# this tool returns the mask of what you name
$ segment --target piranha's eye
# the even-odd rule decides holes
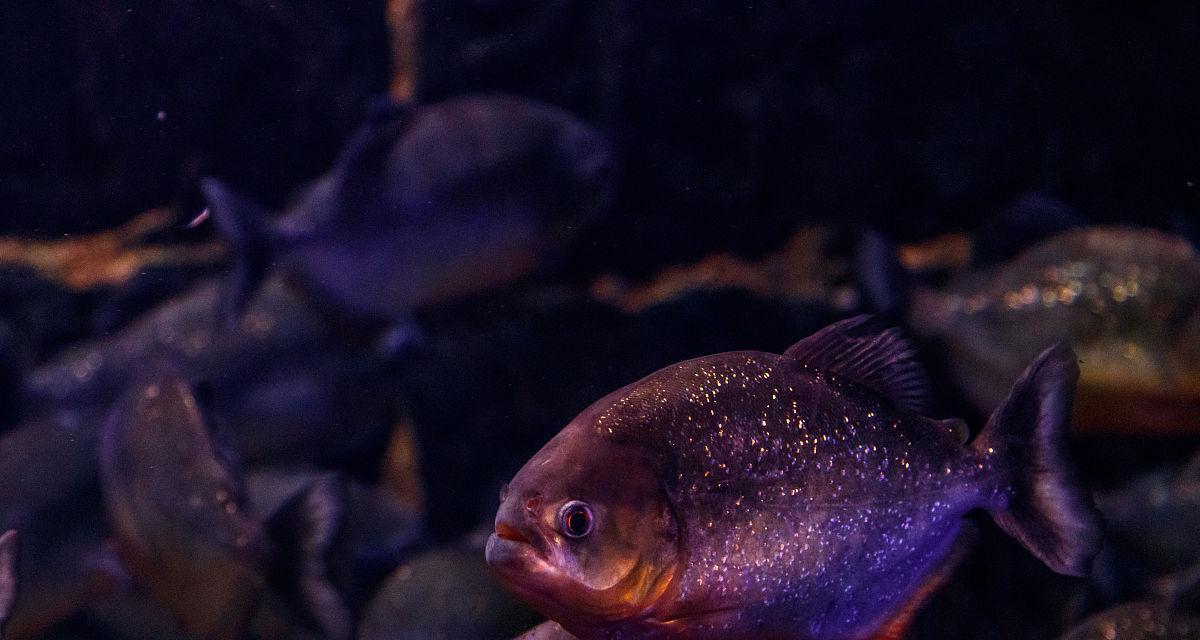
[[[591,509],[584,501],[569,501],[559,510],[559,525],[563,534],[570,538],[577,539],[585,537],[592,531],[594,521]]]

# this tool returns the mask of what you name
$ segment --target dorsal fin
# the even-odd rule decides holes
[[[795,344],[783,353],[784,362],[851,380],[873,389],[898,406],[920,413],[927,409],[929,394],[929,382],[924,370],[915,359],[915,350],[897,328],[884,325],[874,316],[860,315],[831,325]]]

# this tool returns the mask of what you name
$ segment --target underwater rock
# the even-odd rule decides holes
[[[574,636],[561,627],[557,622],[552,621],[548,621],[530,630],[519,636],[516,640],[576,640]]]
[[[7,640],[31,640],[45,637],[65,622],[95,606],[128,591],[129,578],[105,541],[110,532],[105,522],[105,514],[96,499],[86,503],[73,501],[62,502],[55,521],[31,520],[22,531],[22,549],[15,568],[20,578],[20,589],[3,637]]]
[[[0,527],[16,526],[27,518],[40,513],[55,503],[73,496],[97,479],[96,451],[98,427],[104,418],[83,412],[61,412],[49,418],[26,421],[0,436],[0,518]],[[32,460],[43,460],[44,464],[30,464]]]
[[[1016,381],[1007,399],[969,446],[964,422],[922,417],[931,389],[910,345],[895,331],[861,316],[835,323],[776,355],[751,351],[716,354],[672,365],[613,392],[588,407],[528,461],[503,490],[486,558],[506,586],[577,637],[838,638],[898,635],[963,555],[956,547],[966,512],[983,508],[1033,555],[1059,574],[1085,576],[1101,543],[1100,521],[1088,493],[1076,480],[1064,447],[1071,393],[1078,375],[1074,354],[1062,343],[1043,351]]]
[[[962,388],[981,410],[990,411],[1003,399],[1009,381],[1051,340],[1068,340],[1080,357],[1082,374],[1074,408],[1074,425],[1079,431],[1139,434],[1195,433],[1200,423],[1200,257],[1187,241],[1147,229],[1096,227],[1069,231],[1041,242],[991,271],[964,273],[943,290],[917,290],[911,307],[910,324],[918,333],[940,339],[948,347],[948,359]]]
[[[477,539],[422,554],[400,564],[382,585],[365,611],[359,629],[358,640],[486,640],[511,638],[540,620],[540,616],[507,594],[496,579],[490,574],[484,561],[481,540]]]

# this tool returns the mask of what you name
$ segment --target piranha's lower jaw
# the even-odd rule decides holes
[[[515,590],[523,590],[523,586],[551,580],[557,575],[557,571],[547,562],[530,542],[519,537],[505,535],[501,532],[492,534],[488,540],[485,552],[486,561],[493,571],[498,574],[504,583]]]
[[[564,579],[559,570],[547,561],[532,544],[500,533],[491,534],[486,545],[485,556],[489,567],[506,589],[551,619],[560,620],[570,614],[570,608],[557,601],[554,595],[562,590]]]

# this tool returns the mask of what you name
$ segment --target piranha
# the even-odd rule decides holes
[[[914,292],[909,313],[914,332],[944,341],[950,354],[950,364],[964,391],[982,411],[991,411],[1004,399],[1008,383],[1040,349],[1044,340],[1066,340],[1079,353],[1083,371],[1075,404],[1074,423],[1078,429],[1149,433],[1196,432],[1200,413],[1200,256],[1186,240],[1148,229],[1112,227],[1075,229],[1050,237],[990,270],[966,272],[940,290],[921,289]]]
[[[908,341],[876,319],[860,316],[833,324],[779,354],[748,351],[717,354],[668,366],[593,403],[534,455],[503,490],[485,557],[507,587],[579,639],[634,638],[851,640],[895,637],[945,574],[966,512],[981,508],[1053,571],[1074,576],[1086,575],[1101,540],[1099,517],[1066,458],[1065,441],[1076,364],[1073,352],[1061,343],[1038,355],[972,442],[962,421],[924,418],[930,385]]]
[[[16,530],[10,530],[0,535],[0,638],[4,638],[4,628],[16,597],[17,588],[16,567]]]
[[[306,623],[296,633],[307,628],[326,638],[349,638],[349,614],[323,576],[323,555],[337,527],[341,510],[335,492],[322,484],[286,503],[268,521],[248,508],[241,475],[234,457],[219,441],[185,378],[164,370],[135,385],[115,409],[100,438],[100,464],[105,504],[116,536],[117,552],[133,577],[144,585],[161,608],[174,616],[182,629],[202,639],[235,639],[260,612],[264,619],[280,619],[293,613]],[[269,531],[288,532],[292,537],[286,540],[270,537]]]
[[[270,267],[276,264],[316,300],[354,318],[402,322],[414,307],[450,300],[515,280],[537,266],[539,256],[561,246],[607,202],[615,173],[612,151],[602,134],[559,108],[528,100],[498,95],[464,97],[428,105],[397,104],[381,108],[347,143],[330,171],[316,181],[280,216],[273,216],[217,179],[206,178],[201,185],[216,225],[235,247],[236,263],[230,287],[228,313],[235,318]]]

